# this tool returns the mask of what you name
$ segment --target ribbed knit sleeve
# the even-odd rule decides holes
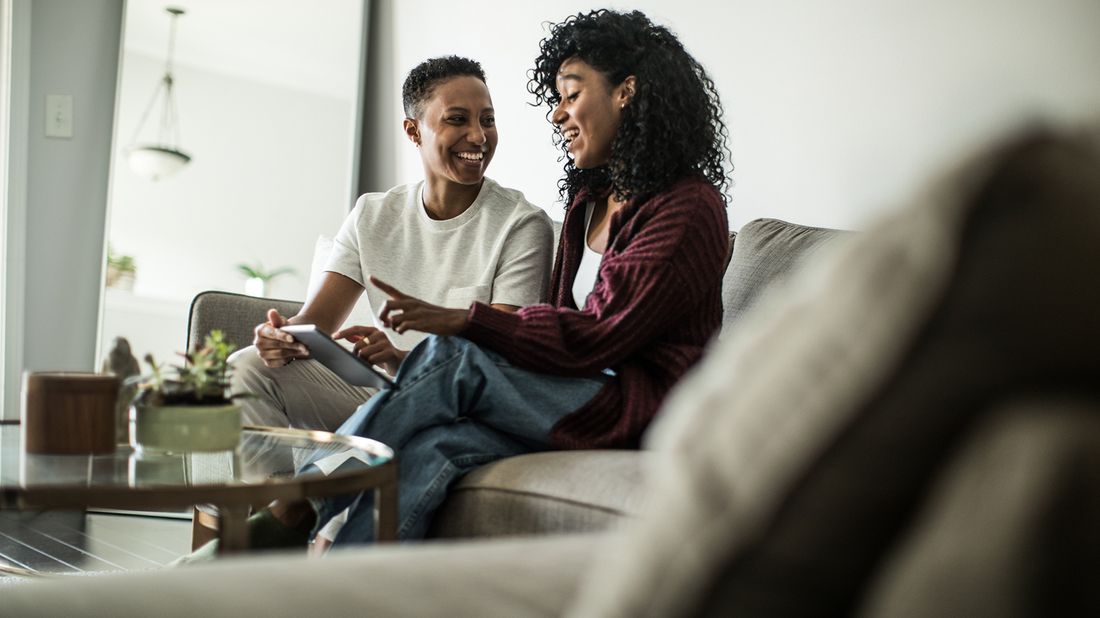
[[[477,303],[470,311],[470,324],[463,336],[497,351],[516,365],[562,375],[591,375],[616,366],[659,338],[656,336],[682,320],[685,313],[694,311],[704,291],[720,278],[727,245],[724,205],[711,185],[697,182],[619,213],[618,228],[600,265],[597,283],[581,311],[563,306],[535,305],[510,314]]]
[[[728,246],[728,231],[724,203],[715,188],[702,177],[692,177],[641,203],[629,203],[610,221],[609,244],[602,258],[595,286],[582,309],[574,308],[571,290],[585,242],[583,203],[589,196],[581,194],[567,212],[552,280],[552,304],[534,305],[510,314],[479,303],[470,308],[468,326],[460,335],[500,353],[514,365],[540,372],[568,376],[593,376],[609,368],[615,374],[589,403],[556,423],[550,438],[558,448],[636,447],[668,391],[701,356],[704,347],[721,322],[721,278]]]

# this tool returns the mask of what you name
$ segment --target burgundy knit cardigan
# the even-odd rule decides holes
[[[576,308],[571,291],[585,243],[585,205],[590,196],[581,191],[567,211],[551,281],[551,304],[530,306],[511,314],[478,302],[471,308],[469,325],[460,335],[499,353],[516,366],[551,374],[580,377],[597,375],[607,367],[617,374],[586,406],[564,417],[552,429],[551,442],[562,449],[635,447],[672,386],[701,357],[705,345],[720,326],[722,312],[720,291],[728,244],[727,218],[724,203],[714,186],[700,176],[692,176],[641,203],[629,202],[610,221],[609,242],[601,262],[595,286],[581,311]]]

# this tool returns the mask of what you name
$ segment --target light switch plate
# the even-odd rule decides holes
[[[45,133],[46,137],[73,138],[73,95],[46,95]]]

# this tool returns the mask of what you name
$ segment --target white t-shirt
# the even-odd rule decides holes
[[[452,308],[468,308],[474,301],[525,306],[545,301],[553,257],[553,229],[547,213],[527,201],[521,192],[505,188],[486,177],[477,198],[465,212],[448,220],[432,220],[425,211],[422,199],[423,181],[361,196],[338,232],[325,270],[344,275],[363,285],[376,327],[382,327],[376,318],[388,296],[367,282],[367,276],[375,276],[405,293],[431,303]],[[411,331],[402,335],[386,331],[397,348],[409,350],[427,335]]]

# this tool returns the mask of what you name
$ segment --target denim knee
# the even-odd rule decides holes
[[[453,336],[430,335],[410,351],[400,368],[395,380],[400,386],[402,379],[412,372],[433,367],[438,364],[452,360],[458,356],[468,356],[482,354],[486,352],[477,345],[464,338]]]
[[[456,336],[434,335],[430,335],[416,347],[424,347],[424,354],[431,358],[448,357],[456,354],[468,352],[472,348],[476,349],[478,346],[466,339]]]

